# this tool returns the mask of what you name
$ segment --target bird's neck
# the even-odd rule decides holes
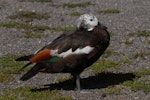
[[[106,48],[109,44],[110,38],[109,32],[107,30],[96,27],[92,30],[92,34],[96,35],[99,39],[102,45],[104,45],[104,48],[106,45]]]

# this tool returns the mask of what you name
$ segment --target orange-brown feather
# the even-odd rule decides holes
[[[41,51],[36,54],[30,61],[33,63],[37,63],[50,59],[51,57],[50,51],[52,50],[49,49],[45,49]]]

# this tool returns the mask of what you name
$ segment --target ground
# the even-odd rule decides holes
[[[150,0],[81,0],[0,0],[0,69],[0,99],[25,100],[31,98],[38,100],[49,100],[49,98],[53,100],[59,99],[70,100],[150,100],[150,16]],[[28,69],[18,74],[15,74],[24,63],[18,63],[13,60],[22,55],[34,53],[37,50],[50,42],[62,33],[69,32],[75,29],[76,21],[79,15],[83,14],[85,13],[93,13],[103,25],[107,26],[109,31],[111,35],[110,45],[104,55],[94,64],[90,67],[86,69],[81,75],[81,83],[83,90],[79,93],[75,91],[70,79],[70,74],[46,74],[40,73],[31,79],[25,82],[20,81],[19,79]]]

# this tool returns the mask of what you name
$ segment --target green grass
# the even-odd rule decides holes
[[[20,0],[18,1],[25,2],[42,2],[40,3],[48,2],[52,2],[52,0]]]
[[[47,26],[39,26],[41,25],[37,26],[39,25],[31,26],[29,24],[20,22],[10,21],[11,22],[2,23],[1,22],[0,27],[13,28],[25,29],[24,30],[25,35],[24,33],[21,37],[26,38],[38,38],[47,37],[47,35],[43,34],[42,35],[42,31],[45,31],[47,29],[51,29]]]
[[[76,27],[71,26],[67,26],[65,27],[50,27],[49,30],[52,30],[58,32],[60,31],[65,32],[71,31],[76,29]]]
[[[29,29],[31,27],[27,24],[22,22],[11,21],[9,22],[2,23],[1,22],[0,27],[12,28],[16,28]]]
[[[119,63],[114,61],[103,60],[99,60],[93,64],[90,68],[91,69],[96,73],[100,73],[103,72],[108,68],[115,67],[113,68],[118,68],[119,67]]]
[[[145,37],[150,36],[150,31],[142,31],[138,30],[140,31],[130,33],[127,35],[131,36],[135,36],[135,35],[139,37],[141,36]]]
[[[73,12],[69,15],[74,16],[78,16],[83,15],[81,13],[77,12]]]
[[[120,10],[116,9],[107,9],[105,10],[100,10],[96,12],[100,13],[109,14],[113,14],[120,13]]]
[[[65,76],[63,77],[57,78],[56,83],[60,83],[68,80],[72,78],[68,76],[67,77]]]
[[[130,71],[133,73],[137,76],[150,75],[150,70],[146,69],[140,69],[142,70],[138,70],[134,71],[136,70]]]
[[[133,43],[134,42],[128,41],[126,40],[124,43],[129,46],[131,46]]]
[[[23,38],[39,38],[39,39],[43,37],[47,37],[48,35],[40,33],[36,33],[28,32],[21,36]]]
[[[5,55],[6,56],[0,58],[0,71],[1,69],[0,74],[0,82],[5,82],[3,83],[8,82],[13,79],[12,74],[17,72],[24,64],[21,62],[17,62],[13,60],[16,59],[18,56],[12,54],[9,54]]]
[[[140,52],[136,53],[133,57],[135,59],[139,57],[142,58],[145,56],[150,56],[150,52]]]
[[[43,19],[47,20],[49,17],[47,13],[39,13],[28,11],[19,11],[21,12],[16,12],[14,15],[8,16],[8,18],[13,19],[23,19],[24,21],[21,20],[21,22],[12,21],[3,23],[0,24],[0,27],[13,28],[19,28],[24,29],[24,33],[26,34],[24,34],[20,37],[27,38],[38,38],[47,37],[47,35],[41,33],[44,31],[51,28],[47,27],[49,26],[36,25],[32,25],[33,21],[32,23],[33,19],[37,19],[39,20]]]
[[[71,97],[65,96],[62,95],[58,90],[54,90],[50,91],[50,90],[38,92],[32,92],[31,89],[33,88],[27,87],[18,87],[20,88],[13,89],[9,89],[3,92],[0,96],[0,100],[72,100]]]
[[[129,59],[121,59],[121,60],[117,62],[120,64],[132,64],[132,61]]]
[[[49,35],[43,34],[41,33],[46,30],[50,30],[58,32],[62,31],[60,32],[67,32],[72,31],[76,29],[77,28],[72,26],[60,27],[50,27],[42,25],[34,25],[32,26],[26,23],[13,21],[8,22],[2,23],[1,22],[0,27],[13,28],[15,28],[24,29],[24,33],[26,33],[21,36],[23,38],[39,38],[46,37]]]
[[[113,61],[105,60],[101,59],[103,60],[99,60],[93,64],[90,68],[91,69],[96,73],[100,73],[105,71],[107,68],[111,68],[120,69],[121,68],[121,64],[130,64],[133,62],[129,59],[122,59],[118,61]]]
[[[49,26],[39,25],[33,25],[31,28],[31,30],[36,31],[42,31],[49,30],[51,28]]]
[[[56,27],[52,27],[46,26],[35,25],[34,27],[33,25],[31,29],[34,31],[37,31],[44,30],[42,31],[46,30],[50,30],[58,32],[63,31],[61,32],[66,32],[75,30],[77,28],[72,26],[58,27],[60,26]]]
[[[128,33],[128,36],[131,37],[135,36],[135,33]]]
[[[113,53],[114,52],[110,50],[108,49],[107,49],[102,56],[102,57],[106,58],[110,57]]]
[[[141,79],[137,78],[136,78],[132,81],[126,81],[122,83],[122,85],[130,87],[132,91],[137,91],[141,90],[145,92],[150,92],[150,82],[149,84],[150,80],[148,77],[145,77]]]
[[[27,20],[32,19],[36,19],[40,20],[43,19],[47,20],[49,17],[50,16],[46,13],[38,13],[30,11],[18,11],[20,12],[16,12],[14,15],[8,16],[8,18],[13,19],[29,19]]]
[[[108,87],[103,90],[103,93],[111,95],[120,95],[121,93],[122,88],[121,88],[118,86],[110,86]]]
[[[0,27],[13,28],[22,28],[23,29],[33,31],[31,30],[36,31],[40,31],[51,30],[59,32],[59,31],[66,32],[71,31],[76,29],[77,28],[72,26],[60,27],[52,27],[46,26],[42,25],[44,26],[40,25],[36,25],[30,26],[29,24],[21,22],[11,21],[9,22],[2,23],[1,22]]]
[[[110,37],[114,36],[115,34],[116,33],[110,32],[109,33]]]
[[[127,87],[128,87],[133,91],[143,91],[147,93],[148,92],[150,92],[150,80],[149,76],[150,74],[150,70],[148,69],[140,69],[142,70],[138,70],[134,71],[136,70],[129,72],[131,73],[136,76],[135,77],[133,80],[127,80],[122,83],[121,83],[118,85],[117,86],[115,85],[108,86],[107,88],[103,89],[103,93],[111,95],[113,94],[118,95],[119,93],[119,96],[122,92],[120,91],[123,90],[124,86]],[[114,80],[111,78],[107,80]]]
[[[90,2],[84,2],[80,3],[66,3],[62,6],[65,7],[71,8],[82,7],[86,7],[92,5],[94,5]]]
[[[150,70],[148,69],[142,69],[138,70],[134,70],[130,72],[132,73],[137,76],[136,77],[133,81],[126,81],[122,83],[122,85],[130,87],[132,91],[137,91],[141,90],[145,92],[150,92],[150,82],[149,84],[150,80],[148,76],[150,75]]]
[[[118,53],[114,51],[109,49],[106,49],[106,50],[102,56],[102,58],[107,58],[111,56],[112,55],[116,54]]]
[[[150,31],[137,31],[135,34],[138,36],[146,36],[144,37],[150,36]]]

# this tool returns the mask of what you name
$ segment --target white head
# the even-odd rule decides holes
[[[84,28],[88,30],[88,31],[92,31],[94,28],[94,27],[98,25],[98,19],[96,18],[97,17],[92,14],[84,14],[80,16],[77,20],[77,28],[79,29],[80,28]]]

